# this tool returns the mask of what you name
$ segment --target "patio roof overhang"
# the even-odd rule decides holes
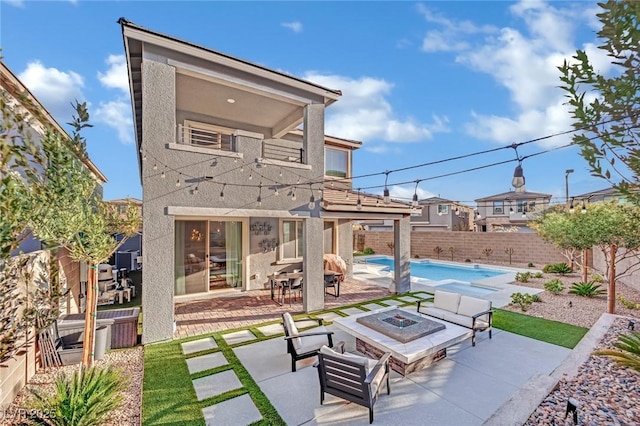
[[[330,213],[348,213],[348,216],[354,218],[385,218],[390,219],[389,215],[396,215],[400,217],[406,216],[411,214],[413,209],[410,204],[395,200],[391,200],[388,204],[385,204],[381,196],[364,193],[358,193],[351,190],[343,190],[329,189],[325,188],[323,191],[323,198],[321,206],[324,211],[323,214],[326,218]],[[358,199],[360,199],[360,207],[358,204]]]

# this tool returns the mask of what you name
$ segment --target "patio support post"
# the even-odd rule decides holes
[[[320,310],[324,308],[324,264],[323,260],[324,246],[324,229],[323,220],[319,215],[319,208],[310,212],[311,216],[304,220],[303,233],[304,250],[303,273],[303,308],[305,312]],[[324,158],[324,104],[309,104],[304,108],[303,129],[303,143],[305,151],[306,161],[310,164],[312,159]]]
[[[390,291],[397,294],[403,294],[411,291],[410,272],[410,254],[411,238],[410,231],[411,227],[410,222],[410,216],[408,215],[402,219],[394,220],[394,279],[391,285]]]

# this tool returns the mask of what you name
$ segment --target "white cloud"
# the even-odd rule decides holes
[[[523,24],[517,27],[504,27],[494,34],[489,27],[482,27],[466,21],[457,22],[436,14],[423,6],[419,11],[428,22],[439,27],[428,32],[423,45],[423,51],[457,51],[456,61],[475,71],[489,75],[508,91],[514,114],[502,116],[476,112],[471,113],[472,121],[465,126],[469,134],[477,138],[502,143],[516,142],[569,130],[572,122],[564,93],[560,88],[560,73],[557,68],[566,59],[570,59],[577,48],[585,49],[595,65],[601,72],[609,71],[611,64],[605,54],[593,45],[576,46],[575,39],[576,27],[586,20],[584,11],[573,4],[560,9],[541,1],[529,1],[525,0],[512,5],[509,9],[513,16]],[[540,141],[540,145],[547,147],[558,146],[569,142],[569,136]],[[464,43],[468,43],[469,47],[465,48]]]
[[[65,72],[54,68],[47,68],[39,61],[28,63],[27,68],[18,76],[25,85],[57,120],[62,123],[70,121],[75,112],[73,106],[76,100],[80,102],[84,101],[84,96],[81,89],[84,87],[84,81],[81,75],[72,71]]]
[[[394,85],[384,80],[368,77],[362,77],[358,79],[336,75],[325,75],[314,72],[308,72],[304,78],[326,87],[333,88],[340,88],[343,94],[339,101],[330,107],[327,111],[325,126],[326,133],[340,137],[364,141],[371,139],[377,139],[389,142],[413,142],[431,138],[433,133],[448,131],[448,119],[444,117],[433,117],[433,123],[425,124],[412,117],[397,118],[388,99]]]
[[[291,30],[296,33],[298,33],[302,32],[303,28],[303,24],[301,22],[297,21],[294,21],[290,22],[285,22],[280,25]]]
[[[101,102],[95,112],[96,120],[108,125],[116,130],[120,141],[126,144],[134,142],[132,133],[133,129],[131,114],[131,106],[129,102],[125,100],[113,100],[115,101]]]
[[[25,0],[3,0],[1,1],[7,3],[16,7],[24,7],[25,5]]]
[[[96,116],[97,120],[115,129],[121,142],[128,144],[133,142],[133,130],[128,78],[125,55],[109,55],[105,62],[108,66],[107,71],[97,73],[99,80],[103,86],[119,90],[121,93],[113,100],[100,103],[96,111]]]
[[[415,186],[410,187],[398,186],[394,185],[389,187],[390,197],[402,200],[408,201],[412,200],[414,194]],[[418,187],[416,192],[420,200],[432,197],[436,195],[419,187]]]
[[[124,55],[109,55],[106,61],[109,67],[105,73],[98,72],[98,79],[105,87],[118,89],[129,95],[129,88],[127,67],[126,60]]]

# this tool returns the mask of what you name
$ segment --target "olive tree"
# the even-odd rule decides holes
[[[566,92],[576,132],[572,140],[581,147],[581,154],[589,164],[593,175],[605,179],[636,204],[640,203],[640,182],[638,178],[640,170],[640,31],[638,18],[640,14],[640,2],[636,0],[608,1],[598,4],[603,11],[597,15],[602,25],[598,35],[602,42],[599,48],[605,51],[614,69],[607,75],[603,75],[584,50],[578,50],[571,60],[566,60],[559,68],[561,75],[561,88]]]

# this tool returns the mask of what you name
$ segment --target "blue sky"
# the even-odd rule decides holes
[[[62,124],[71,119],[73,99],[88,101],[94,127],[85,132],[90,157],[110,180],[104,187],[105,198],[141,197],[133,135],[123,43],[118,18],[122,16],[139,25],[343,91],[342,98],[327,109],[326,134],[364,141],[354,156],[354,176],[382,172],[504,146],[569,130],[572,123],[562,95],[557,67],[579,49],[586,49],[602,72],[610,71],[609,61],[597,48],[597,6],[590,2],[495,1],[407,2],[307,2],[35,1],[3,0],[0,4],[0,44],[5,62]],[[566,168],[576,170],[569,178],[571,195],[608,187],[607,182],[590,176],[587,165],[573,146],[523,160],[527,191],[551,193],[555,202],[564,202]],[[422,181],[418,186],[421,199],[433,195],[472,204],[474,199],[510,190],[515,162],[453,176]],[[392,196],[411,198],[416,184],[394,185],[516,158],[513,149],[505,150],[388,175]],[[521,146],[520,157],[570,143],[567,135]],[[354,189],[383,184],[385,175],[355,180]]]

